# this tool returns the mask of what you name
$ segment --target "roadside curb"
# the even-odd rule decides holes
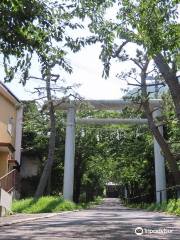
[[[80,210],[75,210],[73,211],[68,211],[53,213],[48,215],[36,217],[24,218],[18,220],[14,220],[11,222],[0,223],[0,227],[9,226],[17,224],[24,222],[33,221],[42,219],[49,218],[59,215],[63,215],[68,214],[70,213],[79,211]]]

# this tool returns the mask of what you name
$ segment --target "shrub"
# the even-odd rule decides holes
[[[163,212],[172,213],[176,215],[180,215],[180,197],[177,201],[177,203],[175,199],[170,199],[168,204],[167,205],[166,201],[164,201],[160,204],[161,203],[156,203],[148,204],[144,203],[140,204],[126,204],[126,206],[130,207],[134,207],[138,209],[140,208],[141,209],[146,209],[150,211],[158,211]]]
[[[180,199],[178,199],[178,201],[176,203],[176,207],[175,212],[174,210],[175,215],[180,215]]]
[[[90,203],[76,204],[73,202],[66,200],[64,200],[62,196],[57,197],[51,196],[45,196],[47,197],[42,197],[37,199],[31,198],[24,199],[20,200],[13,200],[12,209],[13,212],[20,213],[48,213],[62,211],[72,211],[72,210],[88,208],[92,205],[94,204],[98,204],[101,202],[102,198],[100,197],[96,198],[95,201],[94,201]]]
[[[174,213],[174,210],[175,212],[177,205],[176,207],[176,203],[175,199],[170,199],[168,204],[167,207],[167,212],[170,213]]]
[[[76,205],[73,203],[69,201],[64,200],[62,197],[42,197],[38,199],[31,198],[20,200],[14,200],[12,206],[12,210],[13,212],[22,213],[47,213],[61,211],[73,210],[76,209]]]

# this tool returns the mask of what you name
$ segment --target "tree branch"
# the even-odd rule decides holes
[[[124,42],[123,42],[115,52],[116,53],[112,56],[113,58],[118,57],[123,47],[129,42],[131,41],[127,40]]]
[[[130,60],[133,61],[142,71],[143,68],[137,61],[131,58]]]
[[[132,84],[128,82],[127,83],[128,85],[135,86],[141,86],[141,84]]]

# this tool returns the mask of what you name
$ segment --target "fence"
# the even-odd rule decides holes
[[[160,190],[156,191],[155,192],[142,195],[137,196],[130,198],[124,198],[125,202],[128,203],[149,203],[156,202],[156,197],[158,193],[159,195],[160,203],[162,203],[162,192],[165,191],[166,191],[166,201],[168,204],[169,199],[175,199],[177,201],[178,198],[180,198],[180,185],[175,185],[177,186],[174,186]]]
[[[6,192],[10,192],[14,189],[19,192],[20,192],[21,184],[21,178],[22,178],[18,171],[14,169],[14,170],[11,171],[1,178],[0,179],[0,188],[4,189]]]

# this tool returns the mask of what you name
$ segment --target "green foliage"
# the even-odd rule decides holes
[[[110,182],[114,182],[121,185],[134,184],[136,190],[141,189],[144,194],[154,189],[154,171],[153,148],[153,140],[150,132],[147,126],[112,125],[106,126],[91,125],[91,126],[84,125],[76,127],[75,169],[75,191],[77,195],[76,202],[81,201],[83,195],[83,200],[86,201],[85,193],[87,189],[92,198],[86,200],[91,201],[95,196],[103,194],[105,183]],[[33,103],[26,103],[25,114],[23,151],[26,156],[31,157],[39,156],[43,167],[47,158],[48,150],[48,146],[49,118],[46,112],[41,113],[38,106]],[[56,145],[51,177],[51,195],[58,196],[62,191],[63,181],[65,130],[65,112],[61,111],[56,111]],[[85,117],[90,116],[96,118],[120,118],[118,117],[126,118],[132,114],[131,110],[123,110],[122,114],[118,112],[98,111],[79,111],[76,117]],[[138,117],[144,116],[144,112],[139,112]]]
[[[179,152],[180,154],[180,144],[179,140],[180,136],[180,130],[178,121],[174,105],[172,101],[172,97],[169,92],[162,94],[163,103],[162,108],[162,116],[161,121],[165,124],[164,129],[164,136],[169,143],[170,148],[172,153],[173,153],[176,160],[176,161],[180,161]]]
[[[168,208],[167,212],[170,213],[174,213],[176,211],[177,205],[175,200],[173,199],[171,199],[168,204]]]
[[[160,204],[161,203],[154,203],[147,207],[148,210],[153,211],[159,211],[163,212],[167,211],[167,205],[166,201],[164,201]]]
[[[65,201],[62,197],[42,197],[38,199],[36,199],[32,198],[20,200],[15,200],[13,201],[12,210],[13,212],[22,213],[44,213],[62,211],[75,210],[76,208],[75,204],[69,201]]]
[[[94,205],[97,205],[101,203],[102,199],[103,198],[99,196],[95,198],[94,199],[94,200],[90,202],[86,203],[87,202],[81,202],[77,204],[77,207],[80,211],[82,209],[86,209],[90,208]]]
[[[95,36],[93,37],[74,39],[67,34],[69,34],[68,30],[70,29],[74,30],[83,28],[83,25],[74,21],[75,16],[78,16],[79,9],[76,4],[71,4],[68,2],[58,3],[58,1],[28,0],[9,0],[11,1],[1,0],[0,9],[1,14],[0,19],[1,24],[0,43],[0,53],[2,53],[4,58],[3,62],[6,75],[5,81],[11,81],[19,69],[22,73],[22,77],[20,80],[24,85],[29,78],[29,70],[31,66],[32,58],[34,53],[38,55],[38,60],[41,66],[41,71],[43,78],[49,75],[49,69],[52,64],[59,65],[68,73],[72,73],[72,68],[64,58],[67,53],[67,49],[70,48],[74,53],[80,50],[81,46],[83,47],[88,44],[95,43],[97,40]],[[12,56],[14,57],[12,64]],[[86,10],[85,16],[87,14]]]
[[[118,57],[119,61],[127,60],[127,54],[122,47],[124,43],[135,43],[143,48],[146,52],[148,59],[152,59],[158,52],[162,52],[167,61],[170,63],[175,60],[177,69],[180,65],[179,50],[180,40],[179,11],[178,13],[179,0],[165,1],[167,0],[153,1],[148,0],[132,1],[127,0],[121,1],[108,1],[102,1],[95,12],[97,13],[92,16],[91,9],[98,6],[85,0],[83,4],[84,8],[84,15],[88,15],[91,19],[89,26],[90,31],[94,33],[98,36],[101,43],[101,52],[99,56],[103,63],[104,67],[103,76],[108,77],[111,64],[111,58]],[[106,10],[111,8],[114,5],[114,10],[112,18],[106,15]],[[79,16],[83,17],[82,14]]]
[[[176,207],[175,212],[174,210],[175,215],[180,215],[180,199],[178,199],[178,201],[176,203]]]
[[[140,189],[145,193],[153,189],[154,187],[154,172],[153,149],[153,140],[150,132],[147,126],[112,125],[104,126],[93,125],[89,126],[85,125],[80,127],[77,126],[76,133],[76,150],[75,173],[75,180],[79,172],[79,176],[81,184],[81,193],[87,189],[90,193],[92,190],[92,195],[102,188],[102,196],[105,183],[112,182],[122,185],[130,184],[133,182],[136,188]],[[114,111],[113,112],[103,111],[86,111],[78,113],[79,117],[83,117],[87,116],[95,118],[127,118],[128,112],[119,113]]]
[[[24,113],[23,134],[23,143],[22,148],[23,146],[23,150],[22,152],[28,157],[38,157],[42,162],[46,156],[47,152],[49,138],[48,133],[50,130],[49,117],[47,113],[41,114],[41,113],[38,108],[40,107],[34,102],[29,101],[31,102],[24,102]]]
[[[72,211],[77,209],[81,209],[88,208],[95,204],[99,204],[102,200],[102,198],[98,197],[92,202],[85,204],[87,203],[81,203],[77,205],[75,203],[65,200],[61,197],[42,197],[38,199],[31,198],[20,200],[13,200],[12,209],[13,212],[18,213],[24,213],[28,214],[33,213],[47,213],[63,211]]]
[[[174,213],[176,215],[180,215],[180,200],[179,198],[176,202],[174,199],[171,199],[168,204],[167,212],[170,213]]]
[[[20,104],[16,104],[15,107],[16,110],[20,110],[22,107],[22,105]]]
[[[41,105],[36,104],[33,100],[33,102],[24,102],[24,112],[23,135],[23,146],[22,144],[23,149],[22,151],[25,156],[30,158],[34,158],[38,157],[41,163],[40,170],[39,174],[40,174],[46,162],[48,155],[48,145],[50,136],[49,135],[50,129],[49,116],[46,111],[41,112]],[[65,111],[56,111],[56,143],[55,148],[54,163],[52,168],[51,177],[51,189],[52,195],[58,196],[61,191],[62,193],[63,177],[64,153],[65,149],[64,142],[65,144],[65,119],[66,115]]]
[[[7,210],[5,212],[5,216],[9,216],[13,213]]]
[[[178,38],[179,34],[178,13],[178,5],[179,1],[167,1],[163,0],[159,1],[146,1],[142,0],[140,1],[123,1],[120,5],[120,10],[117,16],[120,20],[124,22],[124,28],[129,29],[131,25],[133,32],[136,32],[135,38],[136,43],[143,44],[150,54],[155,54],[158,52],[170,50],[173,51],[179,49],[179,42]],[[173,44],[170,39],[174,38]]]
[[[126,204],[126,206],[140,209],[145,209],[151,211],[159,212],[163,212],[172,213],[178,216],[180,215],[180,199],[177,200],[177,201],[174,199],[170,199],[167,205],[166,201],[164,201],[160,204],[161,203],[156,203],[148,204],[144,203],[140,204]]]

